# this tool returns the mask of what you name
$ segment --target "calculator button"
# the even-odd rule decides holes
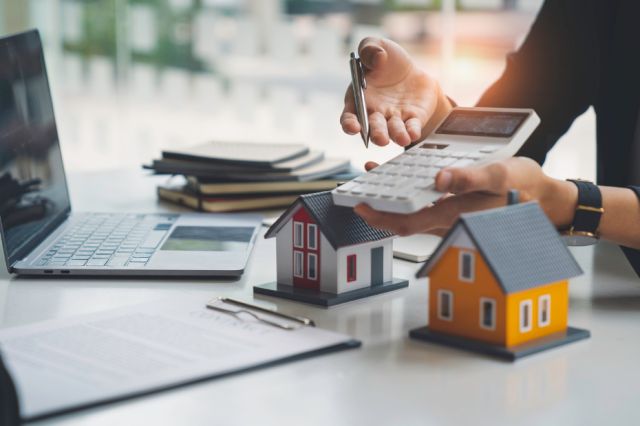
[[[450,151],[449,154],[450,157],[458,158],[462,158],[466,156],[466,152],[464,151]]]
[[[418,189],[419,190],[423,190],[432,189],[432,187],[435,182],[435,180],[431,178],[425,178],[427,179],[422,179],[418,182],[417,183],[414,188]]]
[[[459,160],[458,160],[451,165],[451,167],[458,167],[460,168],[465,167],[474,163],[476,162],[470,159],[461,159]]]
[[[455,162],[456,160],[457,159],[446,157],[448,158],[443,158],[436,163],[435,164],[436,166],[441,167],[445,167],[449,166]]]
[[[498,150],[499,148],[499,146],[492,145],[488,145],[483,147],[479,150],[479,152],[484,153],[492,153]]]
[[[466,158],[475,159],[480,159],[484,157],[485,157],[485,155],[479,152],[471,152],[466,155]]]

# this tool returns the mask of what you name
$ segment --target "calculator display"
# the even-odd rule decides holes
[[[435,133],[441,134],[477,136],[500,137],[512,137],[529,115],[528,113],[518,112],[496,112],[465,110],[456,110],[451,112]]]

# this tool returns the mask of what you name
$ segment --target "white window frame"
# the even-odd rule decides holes
[[[296,248],[304,248],[304,222],[294,221],[293,224],[293,246]],[[300,236],[300,244],[297,243],[297,239],[296,236]],[[296,230],[299,229],[298,233]]]
[[[473,282],[475,279],[475,257],[473,251],[464,250],[460,250],[458,258],[458,280],[465,282]],[[470,265],[470,277],[468,278],[463,276],[463,258],[465,255],[469,255],[471,260]]]
[[[496,326],[496,300],[491,298],[481,297],[479,303],[480,312],[479,313],[479,324],[482,329],[489,330],[495,330]],[[489,326],[486,325],[484,319],[484,303],[488,303],[492,305],[491,314],[491,325]]]
[[[293,273],[294,277],[300,278],[304,278],[304,253],[301,251],[294,250],[293,253]],[[301,267],[297,268],[298,263]],[[296,273],[300,270],[300,274]],[[297,259],[299,259],[299,264],[297,261]]]
[[[317,250],[318,244],[318,238],[317,225],[315,224],[307,224],[307,247],[308,249]],[[313,246],[310,244],[311,240],[310,235],[312,235],[313,233],[313,240],[315,244]]]
[[[453,321],[454,315],[453,306],[454,308],[454,296],[452,291],[446,290],[437,290],[437,313],[438,319],[446,321]],[[442,308],[442,301],[441,294],[448,294],[449,298],[449,317],[443,316],[442,313],[443,309]]]
[[[538,301],[538,327],[544,327],[549,326],[551,322],[551,295],[547,294],[539,296]],[[545,300],[547,305],[546,321],[543,320],[543,307]]]
[[[522,333],[531,332],[533,325],[532,319],[533,321],[532,308],[532,299],[527,299],[520,302],[519,307],[519,331]],[[527,322],[528,326],[525,327],[523,324],[523,319],[524,317],[523,312],[526,305],[528,308]]]
[[[318,276],[318,258],[317,254],[313,253],[308,253],[307,256],[307,278],[311,280],[317,280]],[[313,263],[315,267],[314,269],[315,273],[312,277],[311,270],[311,266],[310,266],[312,262],[311,259],[313,259]]]

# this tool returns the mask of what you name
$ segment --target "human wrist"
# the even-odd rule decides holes
[[[543,208],[554,225],[558,228],[565,228],[571,225],[573,221],[578,200],[578,190],[575,184],[569,181],[555,179],[549,178],[545,186],[546,187],[543,195],[540,199]]]

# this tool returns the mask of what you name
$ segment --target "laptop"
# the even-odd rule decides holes
[[[240,276],[244,270],[261,224],[261,215],[172,214],[72,213],[40,37],[38,31],[34,30],[0,39],[0,233],[9,272],[28,275],[46,275],[209,276]]]

